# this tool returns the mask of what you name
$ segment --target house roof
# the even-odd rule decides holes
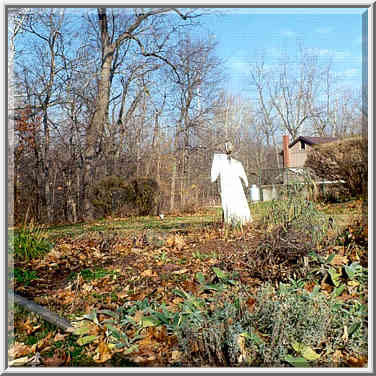
[[[289,148],[290,148],[297,143],[297,142],[302,141],[309,145],[325,144],[326,143],[332,142],[337,140],[339,138],[331,137],[314,137],[304,136],[300,136],[289,144]],[[283,150],[278,154],[283,155]]]
[[[289,145],[289,149],[299,141],[302,141],[310,145],[322,144],[331,142],[337,140],[337,138],[333,137],[314,137],[300,136],[291,143]]]

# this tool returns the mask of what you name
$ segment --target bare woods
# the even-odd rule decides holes
[[[321,63],[302,48],[299,61],[281,60],[278,70],[268,68],[261,58],[249,63],[249,89],[253,94],[253,100],[225,91],[227,79],[224,62],[216,55],[217,41],[205,26],[208,10],[195,8],[136,8],[108,9],[22,8],[8,11],[8,54],[9,58],[8,81],[8,162],[9,222],[17,224],[32,220],[42,223],[59,223],[92,220],[100,215],[91,196],[104,181],[122,179],[121,185],[147,178],[158,185],[160,211],[194,210],[200,206],[212,204],[218,198],[217,187],[209,183],[209,172],[213,153],[223,151],[224,141],[231,140],[234,145],[234,156],[241,160],[250,181],[259,168],[279,167],[280,138],[284,132],[295,138],[304,129],[310,129],[310,134],[341,136],[360,132],[361,116],[359,95],[344,88],[339,90],[329,66]]]

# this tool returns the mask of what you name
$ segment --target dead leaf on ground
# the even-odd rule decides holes
[[[16,359],[13,360],[8,363],[9,367],[11,367],[22,366],[26,364],[33,359],[31,358],[33,357],[26,357],[28,356]]]
[[[332,358],[333,362],[338,363],[340,362],[343,357],[342,353],[340,352],[342,351],[337,350],[333,353]]]
[[[173,303],[176,305],[177,305],[184,302],[184,299],[180,297],[177,297],[173,299],[172,302]]]
[[[112,358],[112,354],[107,344],[103,342],[101,342],[98,346],[96,350],[96,354],[93,358],[96,363],[103,363]]]
[[[364,356],[359,358],[354,357],[350,356],[347,360],[347,365],[349,365],[351,367],[363,367],[367,365],[368,359],[368,358]]]
[[[168,236],[166,240],[166,245],[167,247],[171,247],[173,246],[175,241],[174,236]]]
[[[8,356],[11,358],[16,358],[28,355],[32,352],[30,347],[29,346],[22,343],[15,342],[10,348],[8,351]]]
[[[344,256],[345,252],[345,247],[343,246],[335,246],[337,247],[333,247],[332,249],[334,252],[335,253],[340,256]]]
[[[311,293],[313,290],[316,284],[314,283],[316,282],[310,281],[309,281],[305,283],[304,288],[307,291]]]
[[[143,271],[141,274],[142,277],[152,277],[154,274],[152,270],[150,269]]]
[[[343,265],[347,265],[348,261],[348,258],[345,256],[343,256],[336,254],[332,260],[331,260],[330,264],[332,265],[339,266]]]
[[[256,299],[252,297],[249,297],[247,300],[246,305],[247,303],[248,309],[251,313],[252,312],[254,311],[256,302]]]
[[[348,300],[354,299],[354,296],[352,295],[350,295],[346,293],[343,293],[335,299],[339,300],[344,301],[344,302]]]
[[[177,361],[181,359],[182,353],[180,351],[174,350],[173,352],[172,350],[171,359],[173,361]]]
[[[169,272],[179,269],[179,266],[175,264],[166,264],[162,267],[162,271],[165,272]]]
[[[66,354],[63,350],[59,349],[56,349],[53,356],[48,358],[45,358],[41,357],[41,360],[44,365],[51,367],[57,367],[61,366],[65,363],[67,359],[67,355]]]
[[[186,244],[183,236],[179,235],[176,235],[174,241],[174,245],[179,251],[183,249],[184,248]]]
[[[331,293],[333,290],[333,286],[330,285],[324,282],[322,282],[320,288],[321,286],[321,288],[324,292]]]
[[[51,332],[49,332],[47,336],[38,341],[37,346],[38,351],[40,351],[44,348],[48,346],[50,344],[50,340],[52,336],[53,333]]]
[[[121,292],[116,294],[118,298],[122,299],[126,298],[129,294],[128,295],[128,290],[124,290],[126,291],[121,291]]]
[[[187,273],[188,272],[190,271],[187,269],[180,269],[182,270],[178,270],[171,273],[174,274],[178,274],[178,275]]]
[[[70,335],[69,333],[67,334],[65,334],[57,333],[54,338],[54,342],[61,341],[63,341],[66,337]]]

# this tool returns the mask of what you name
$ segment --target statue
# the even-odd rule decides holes
[[[242,179],[248,188],[248,180],[241,162],[231,158],[232,148],[232,144],[226,141],[225,146],[226,154],[214,154],[211,172],[211,182],[214,182],[220,175],[220,181],[221,199],[225,223],[228,223],[233,225],[240,224],[242,225],[252,221],[250,211],[240,178]]]

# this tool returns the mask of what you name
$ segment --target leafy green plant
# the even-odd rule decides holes
[[[40,258],[50,251],[53,246],[53,244],[48,240],[47,233],[42,227],[32,223],[28,226],[24,225],[24,226],[17,230],[15,230],[14,234],[8,246],[8,250],[10,253],[14,253],[14,256],[22,261],[36,258]]]
[[[252,315],[253,325],[257,325],[258,330],[270,336],[270,343],[262,350],[261,355],[267,365],[282,365],[286,358],[292,360],[303,356],[306,361],[315,362],[326,365],[330,362],[331,356],[335,350],[344,346],[358,354],[367,353],[366,324],[366,316],[361,314],[363,308],[359,307],[353,311],[355,305],[338,302],[333,295],[329,298],[315,289],[310,293],[303,289],[297,290],[288,284],[281,284],[277,291],[269,285],[260,290],[255,310]],[[351,328],[351,336],[344,338],[344,327]]]
[[[327,366],[331,364],[331,357],[335,350],[345,348],[363,356],[367,351],[367,340],[366,336],[367,312],[363,304],[346,304],[336,300],[334,296],[328,297],[315,288],[311,293],[301,288],[302,282],[297,281],[293,284],[289,283],[283,284],[277,289],[267,283],[260,289],[252,309],[246,308],[247,297],[236,294],[226,295],[216,294],[204,304],[204,301],[182,293],[186,300],[182,305],[187,313],[181,325],[176,328],[181,349],[186,355],[185,361],[187,365],[196,366],[208,365],[215,366],[240,366],[238,365],[280,367],[291,366],[300,367]],[[210,308],[215,301],[215,309]],[[348,337],[343,337],[345,329]]]
[[[14,271],[14,277],[17,282],[26,286],[30,284],[30,282],[38,278],[36,271],[31,271],[18,268],[15,268]]]
[[[193,257],[196,258],[201,261],[204,261],[210,258],[210,255],[202,253],[201,252],[197,250],[192,253]]]

